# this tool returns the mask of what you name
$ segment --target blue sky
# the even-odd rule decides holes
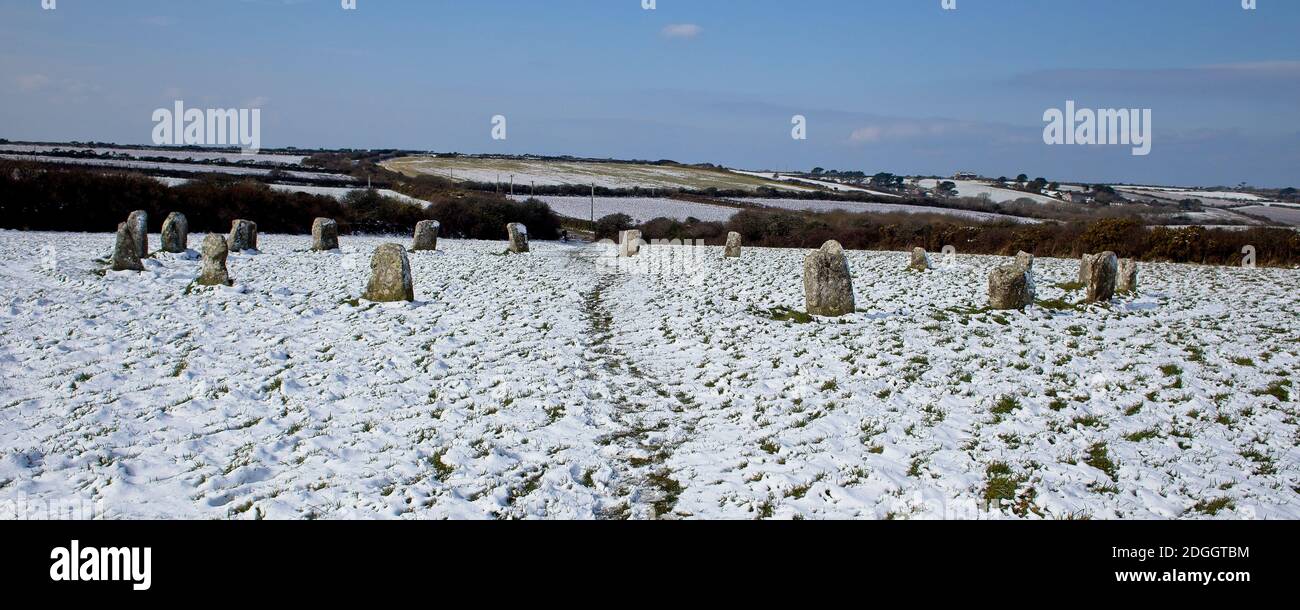
[[[40,0],[0,0],[0,136],[13,140],[90,140],[149,143],[152,111],[180,98],[190,107],[261,107],[263,146],[411,148],[442,151],[529,153],[710,162],[754,169],[838,168],[943,175],[962,169],[993,175],[1027,174],[1055,179],[1203,185],[1249,183],[1264,186],[1300,185],[1300,1],[1259,0],[1256,11],[1242,10],[1241,0],[957,0],[957,10],[945,11],[938,0],[657,0],[656,10],[642,10],[641,0],[357,0],[357,11],[343,11],[339,0],[57,0],[56,10],[42,10]],[[1063,107],[1067,98],[1086,108],[1151,108],[1155,119],[1152,154],[1135,158],[1128,147],[1044,146],[1042,112]],[[790,120],[795,113],[808,117],[808,140],[792,140]],[[491,116],[507,116],[509,139],[491,140]]]

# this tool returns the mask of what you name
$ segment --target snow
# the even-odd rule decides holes
[[[1217,191],[1175,188],[1171,187],[1125,186],[1115,186],[1114,188],[1161,198],[1172,198],[1176,200],[1197,198],[1238,202],[1263,202],[1270,200],[1253,194],[1228,191]]]
[[[614,268],[593,264],[590,248],[533,241],[533,254],[503,256],[505,243],[439,240],[440,252],[411,254],[418,303],[380,305],[353,301],[364,287],[371,251],[390,237],[342,237],[342,253],[311,253],[307,236],[261,235],[262,254],[230,256],[236,289],[189,289],[199,262],[193,256],[155,255],[143,273],[100,273],[113,235],[3,231],[0,245],[0,504],[77,498],[100,503],[111,518],[591,518],[601,516],[700,518],[1208,518],[1196,504],[1228,498],[1217,518],[1300,519],[1296,370],[1300,362],[1300,271],[1143,264],[1141,296],[1083,310],[981,313],[989,271],[1009,259],[966,255],[927,273],[905,273],[906,253],[849,252],[860,312],[839,320],[777,321],[765,312],[777,306],[802,309],[801,261],[806,251],[747,248],[742,259],[724,259],[720,248],[649,247]],[[1079,298],[1053,286],[1076,277],[1076,260],[1037,260],[1040,299]],[[1008,465],[1021,501],[984,505],[987,470],[995,462]],[[1114,468],[1088,457],[1104,445]],[[1285,400],[1261,391],[1291,383]],[[1008,395],[1016,400],[1000,415],[994,409]]]
[[[576,185],[615,189],[705,189],[710,188],[755,190],[761,186],[782,187],[782,182],[756,179],[720,169],[667,165],[656,165],[622,162],[567,161],[543,159],[471,157],[406,157],[385,161],[382,165],[391,170],[409,174],[427,174],[462,181],[508,185],[512,179],[517,193],[525,191],[530,185],[543,186]]]
[[[836,211],[888,213],[924,213],[944,215],[974,220],[989,221],[1009,221],[1022,224],[1038,224],[1040,220],[1002,214],[946,208],[884,203],[873,203],[792,199],[747,198],[731,200],[742,203],[775,208],[820,212]]]
[[[268,183],[270,189],[286,192],[328,196],[342,201],[350,193],[360,189],[340,187],[309,186]],[[417,199],[389,189],[377,189],[378,193],[382,196],[396,199],[425,207],[431,205],[428,201]],[[152,177],[156,180],[170,186],[180,186],[191,181],[187,179],[164,177]]]
[[[1062,203],[1062,201],[1042,195],[993,186],[993,185],[974,181],[958,180],[946,180],[954,183],[959,197],[979,197],[986,194],[994,203],[1002,203],[1024,198],[1032,200],[1037,203]],[[917,185],[927,189],[934,189],[941,181],[932,179],[919,180]]]
[[[36,154],[44,154],[54,152],[87,152],[95,154],[109,154],[124,155],[135,158],[145,157],[174,159],[178,160],[242,162],[269,163],[288,165],[299,165],[306,157],[299,155],[267,154],[257,153],[248,155],[237,152],[214,151],[210,152],[160,148],[91,147],[66,145],[21,144],[2,144],[0,148],[0,152]]]
[[[342,201],[347,195],[356,190],[365,190],[341,187],[305,186],[300,185],[268,184],[272,189],[292,193],[300,192],[313,195],[323,195],[332,197]],[[426,207],[431,204],[427,201],[419,199],[388,189],[376,189],[381,196],[387,197]]]
[[[692,217],[706,221],[726,222],[740,209],[731,207],[698,203],[665,198],[612,198],[596,197],[595,202],[595,220],[608,215],[620,213],[627,214],[637,223],[642,223],[661,217],[683,220]],[[588,197],[540,196],[534,198],[546,203],[559,215],[571,218],[590,220],[592,213],[592,199]],[[519,195],[512,197],[518,201],[525,201],[530,197]]]
[[[243,166],[158,162],[137,161],[120,159],[68,158],[36,155],[0,154],[0,158],[47,163],[58,163],[99,167],[105,167],[159,171],[170,171],[196,173],[206,173],[248,176],[265,176],[270,174],[271,170]],[[307,180],[331,180],[356,181],[354,177],[338,174],[291,170],[280,170],[284,176]]]
[[[730,170],[731,172],[748,176],[801,184],[805,184],[820,187],[839,192],[860,192],[890,198],[900,198],[899,195],[843,184],[837,182],[782,175],[774,172],[758,172],[738,170]]]

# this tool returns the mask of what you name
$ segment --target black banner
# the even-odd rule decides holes
[[[557,583],[648,581],[721,590],[737,587],[740,594],[755,595],[776,584],[885,587],[932,596],[979,596],[1045,588],[1073,599],[1132,594],[1201,598],[1282,591],[1294,571],[1294,522],[1146,522],[624,523],[306,522],[3,522],[0,531],[7,543],[0,568],[11,594],[28,593],[39,599],[89,598],[186,602],[219,590],[222,595],[292,588],[295,596],[333,598],[341,593],[420,592],[431,586],[510,588],[529,585],[553,590]]]

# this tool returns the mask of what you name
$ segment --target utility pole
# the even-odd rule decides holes
[[[591,187],[591,222],[593,226],[594,231],[594,221],[595,223],[594,214],[594,208],[595,204],[594,193],[594,181]]]

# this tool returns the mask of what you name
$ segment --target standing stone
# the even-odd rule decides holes
[[[833,240],[827,242],[818,250],[807,255],[804,262],[804,283],[807,313],[813,315],[836,317],[855,312],[855,302],[849,265],[841,245]]]
[[[246,250],[257,250],[258,235],[256,222],[240,219],[233,221],[227,245],[230,252],[242,252]]]
[[[1092,266],[1100,255],[1087,254],[1085,253],[1081,258],[1080,268],[1078,282],[1081,284],[1087,285],[1090,281],[1092,273]]]
[[[908,269],[916,271],[926,271],[931,269],[931,267],[927,252],[923,248],[917,247],[912,250],[910,263]]]
[[[742,236],[737,232],[728,232],[724,254],[725,258],[737,258],[741,257],[742,243]]]
[[[507,227],[509,241],[508,246],[508,251],[512,253],[525,253],[529,252],[528,235],[526,226],[520,223],[510,223]]]
[[[1128,258],[1119,260],[1118,275],[1116,290],[1121,293],[1136,293],[1138,285],[1138,273],[1135,259]]]
[[[1112,252],[1105,252],[1095,256],[1091,264],[1089,282],[1087,289],[1086,302],[1091,303],[1109,301],[1115,295],[1118,273],[1118,263],[1116,255]]]
[[[185,253],[188,249],[188,220],[182,213],[172,212],[166,218],[162,227],[162,242],[161,247],[163,251],[173,253]]]
[[[437,243],[440,227],[440,223],[435,220],[425,220],[417,223],[415,230],[412,251],[433,251],[437,250]]]
[[[339,249],[338,232],[338,225],[333,219],[325,218],[316,218],[313,223],[312,228],[313,243],[312,248],[313,251],[330,251]]]
[[[1019,251],[1016,257],[1016,265],[1026,272],[1032,272],[1035,259],[1034,255],[1023,251]]]
[[[378,302],[415,301],[411,270],[405,249],[399,244],[390,243],[379,246],[374,252],[371,263],[371,276],[363,297],[368,300]]]
[[[632,257],[638,255],[642,244],[642,234],[640,230],[630,230],[620,231],[619,236],[619,246],[618,257]]]
[[[1034,288],[1028,271],[1023,268],[1018,264],[1000,266],[991,272],[989,278],[989,308],[1001,310],[1021,309],[1033,303],[1035,298]]]
[[[136,256],[141,259],[148,257],[148,216],[146,211],[138,210],[133,212],[128,216],[127,225],[135,245]]]
[[[227,286],[233,283],[229,275],[227,267],[228,248],[227,241],[219,235],[209,233],[202,242],[202,259],[200,273],[197,279],[198,284],[208,286]]]
[[[115,271],[144,271],[141,260],[137,253],[137,243],[134,236],[134,232],[128,223],[120,223],[117,231],[115,244],[111,259],[111,269]]]

